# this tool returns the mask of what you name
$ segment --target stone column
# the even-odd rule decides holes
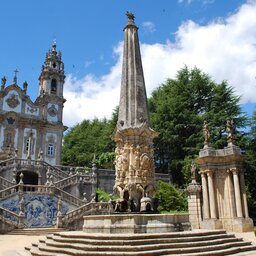
[[[200,196],[201,188],[200,184],[199,184],[195,182],[191,182],[187,188],[188,196],[188,202],[189,218],[190,224],[191,222],[192,229],[199,229],[201,226],[201,207]]]
[[[249,218],[248,207],[247,202],[247,198],[245,188],[244,173],[243,171],[240,171],[240,181],[242,193],[243,199],[243,207],[245,218]]]
[[[200,171],[202,183],[203,200],[203,219],[209,219],[209,207],[208,194],[208,190],[206,177],[204,172]]]
[[[233,169],[231,170],[233,174],[234,188],[235,193],[236,209],[237,217],[240,218],[242,218],[243,217],[242,208],[241,196],[239,180],[238,174],[238,170],[237,169]]]
[[[207,171],[208,181],[209,196],[210,202],[210,214],[212,219],[216,219],[216,212],[215,197],[214,193],[213,178],[213,172],[214,171],[211,170]]]

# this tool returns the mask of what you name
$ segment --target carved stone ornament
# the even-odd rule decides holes
[[[13,94],[10,95],[10,96],[6,101],[9,107],[12,108],[16,108],[20,103],[19,99],[18,101],[17,95]]]
[[[52,117],[55,117],[56,116],[58,111],[57,110],[53,104],[49,109],[48,107],[48,111],[47,109],[49,115]]]
[[[27,111],[33,114],[33,113],[37,112],[37,108],[31,108],[27,107]]]

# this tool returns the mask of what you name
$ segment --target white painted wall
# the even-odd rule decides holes
[[[25,114],[35,116],[39,116],[39,108],[37,107],[30,106],[30,105],[26,103],[25,106]]]

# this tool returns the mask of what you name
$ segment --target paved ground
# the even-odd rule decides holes
[[[31,246],[32,243],[37,243],[40,238],[45,237],[43,236],[36,236],[16,235],[0,235],[0,256],[30,256],[30,253],[23,248],[26,246]],[[247,240],[251,241],[256,244],[256,238],[253,232],[249,232],[247,233],[236,233],[236,237],[241,237]],[[256,256],[255,253],[247,252],[243,254],[239,254],[239,255],[250,256]]]
[[[38,242],[39,238],[42,238],[39,236],[35,236],[17,235],[0,235],[0,256],[28,256],[31,254],[23,248],[26,246],[30,246],[32,243],[36,242],[34,243]]]

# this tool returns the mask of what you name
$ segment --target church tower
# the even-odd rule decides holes
[[[40,84],[40,96],[46,95],[55,96],[62,98],[63,98],[63,86],[65,77],[64,72],[64,65],[62,61],[61,51],[57,53],[56,48],[56,42],[53,42],[52,48],[49,51],[46,55],[45,61],[43,66],[42,67],[42,71],[39,78]]]
[[[2,82],[0,90],[0,159],[5,159],[15,151],[17,150],[17,157],[22,159],[37,160],[40,154],[40,159],[52,165],[60,165],[63,132],[66,128],[63,124],[63,107],[66,100],[63,98],[63,89],[65,76],[61,53],[56,51],[56,43],[54,42],[51,48],[47,53],[39,78],[40,83],[40,93],[34,103],[27,94],[28,83],[25,81],[22,89],[17,82],[17,70],[15,70],[15,75],[12,84],[6,86],[6,78],[2,77]]]

